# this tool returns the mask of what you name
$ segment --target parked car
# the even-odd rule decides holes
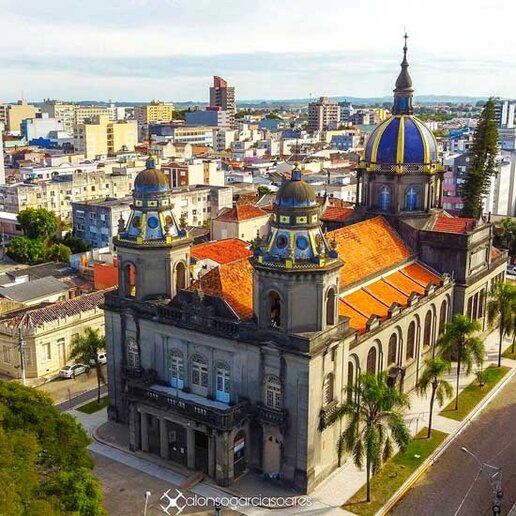
[[[97,358],[98,362],[103,365],[106,364],[107,364],[107,353],[105,352],[100,352],[102,353],[98,353]],[[95,361],[93,360],[94,359],[90,360],[90,365],[93,366],[95,365]]]
[[[59,372],[59,376],[63,378],[73,378],[81,374],[85,373],[89,371],[89,367],[87,365],[78,363],[80,364],[67,365],[62,368]]]
[[[508,265],[507,268],[507,275],[510,276],[516,276],[516,265]]]

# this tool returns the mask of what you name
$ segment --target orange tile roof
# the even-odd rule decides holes
[[[199,283],[204,293],[225,299],[240,318],[244,319],[252,317],[253,313],[253,298],[252,267],[247,257],[233,262],[222,264],[218,267],[212,269],[199,280],[191,285],[191,289],[199,288]]]
[[[395,302],[406,308],[411,293],[414,291],[423,296],[425,295],[425,287],[430,283],[440,285],[440,277],[430,271],[420,263],[413,263],[393,273],[341,298],[339,306],[339,313],[350,318],[349,325],[360,333],[365,333],[367,322],[372,315],[376,315],[385,320],[388,316],[388,309]]]
[[[194,245],[191,250],[191,255],[198,260],[210,259],[220,264],[228,263],[243,258],[251,256],[252,252],[249,248],[249,244],[248,243],[236,238],[232,238],[216,241],[215,241]]]
[[[340,258],[345,262],[341,270],[340,277],[341,288],[352,284],[373,274],[381,272],[401,264],[412,255],[411,251],[387,222],[384,218],[380,216],[327,233],[328,242],[336,239]]]
[[[354,213],[354,209],[352,208],[338,207],[328,206],[324,211],[320,218],[323,221],[333,221],[340,222],[344,221],[348,218]]]
[[[471,218],[452,217],[447,214],[441,214],[437,216],[431,229],[433,231],[458,234],[463,234],[469,232],[473,230],[475,226],[475,219]]]
[[[216,219],[217,220],[231,222],[237,222],[266,216],[267,218],[270,214],[258,207],[252,204],[246,203],[241,203],[243,204],[238,204],[232,208],[222,212]]]

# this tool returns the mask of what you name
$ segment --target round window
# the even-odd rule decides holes
[[[158,227],[159,223],[158,217],[152,216],[150,218],[149,216],[147,223],[149,227],[149,228],[154,229]]]
[[[276,246],[281,249],[286,247],[288,244],[288,240],[287,236],[283,235],[279,235],[276,240]]]
[[[305,250],[308,248],[309,244],[308,240],[306,236],[298,236],[296,240],[296,244],[299,249],[304,251]]]

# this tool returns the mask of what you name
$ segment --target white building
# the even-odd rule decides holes
[[[21,133],[29,143],[33,140],[41,138],[46,139],[50,139],[53,132],[61,132],[65,130],[63,122],[56,118],[49,117],[48,113],[36,113],[35,118],[23,120],[21,124]]]
[[[4,125],[1,121],[0,124],[0,183],[1,185],[5,184],[5,175],[4,156],[4,151],[3,144],[2,133],[4,129]]]
[[[498,162],[498,172],[496,176],[492,178],[489,193],[484,203],[484,208],[485,212],[503,216],[516,216],[516,151],[503,151]]]

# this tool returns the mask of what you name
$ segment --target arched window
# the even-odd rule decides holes
[[[367,368],[366,366],[367,373],[374,374],[376,373],[376,369],[377,355],[376,347],[373,346],[369,351],[368,353],[367,360]]]
[[[134,338],[129,338],[127,342],[127,364],[129,368],[134,369],[140,369],[140,353],[138,344]]]
[[[124,290],[125,296],[130,297],[136,297],[136,270],[134,264],[126,264],[124,267],[123,282],[124,280]]]
[[[224,363],[218,363],[216,371],[216,399],[223,402],[228,403],[230,400],[230,389],[231,385],[230,374],[230,369],[228,365]]]
[[[326,307],[326,324],[331,325],[335,324],[335,297],[336,299],[335,291],[332,287],[328,292],[327,296]]]
[[[439,327],[439,335],[443,334],[445,329],[445,325],[447,321],[447,311],[448,307],[447,305],[447,301],[445,298],[442,303],[440,308]]]
[[[333,373],[330,373],[325,376],[323,387],[323,400],[325,405],[326,405],[332,402],[334,398],[334,377]]]
[[[191,374],[192,392],[200,394],[206,394],[208,386],[208,369],[207,360],[203,356],[199,355],[193,355],[191,363]]]
[[[417,208],[418,201],[418,197],[416,188],[412,187],[410,187],[405,190],[405,210],[408,211],[415,211]]]
[[[266,380],[265,387],[265,403],[267,407],[279,410],[282,408],[282,394],[281,383],[278,377],[274,376],[268,376]]]
[[[426,314],[424,323],[423,342],[423,346],[430,346],[431,344],[431,337],[432,317],[432,313],[430,309]]]
[[[281,301],[280,297],[278,293],[273,291],[268,294],[268,301],[270,317],[270,323],[272,327],[281,328]]]
[[[396,364],[397,360],[397,334],[393,333],[390,338],[389,340],[388,349],[388,365],[391,365]]]
[[[392,195],[391,188],[387,186],[383,186],[379,189],[378,196],[378,203],[380,210],[385,211],[389,211],[391,207],[392,199]]]
[[[182,351],[174,350],[169,353],[169,361],[170,385],[177,388],[182,389],[184,386],[184,363]]]
[[[186,268],[184,263],[183,262],[179,262],[176,266],[175,272],[176,274],[176,294],[181,290],[186,288]]]
[[[409,326],[407,335],[406,354],[406,359],[409,360],[414,358],[415,354],[415,338],[416,326],[414,321],[412,321]]]
[[[350,360],[348,363],[347,385],[347,400],[348,402],[352,401],[353,395],[352,388],[354,385],[354,379],[355,375],[354,368],[354,363]]]
[[[475,319],[479,318],[478,317],[478,312],[477,314],[478,306],[478,299],[479,293],[476,293],[473,298],[473,302],[472,317],[470,318]]]

